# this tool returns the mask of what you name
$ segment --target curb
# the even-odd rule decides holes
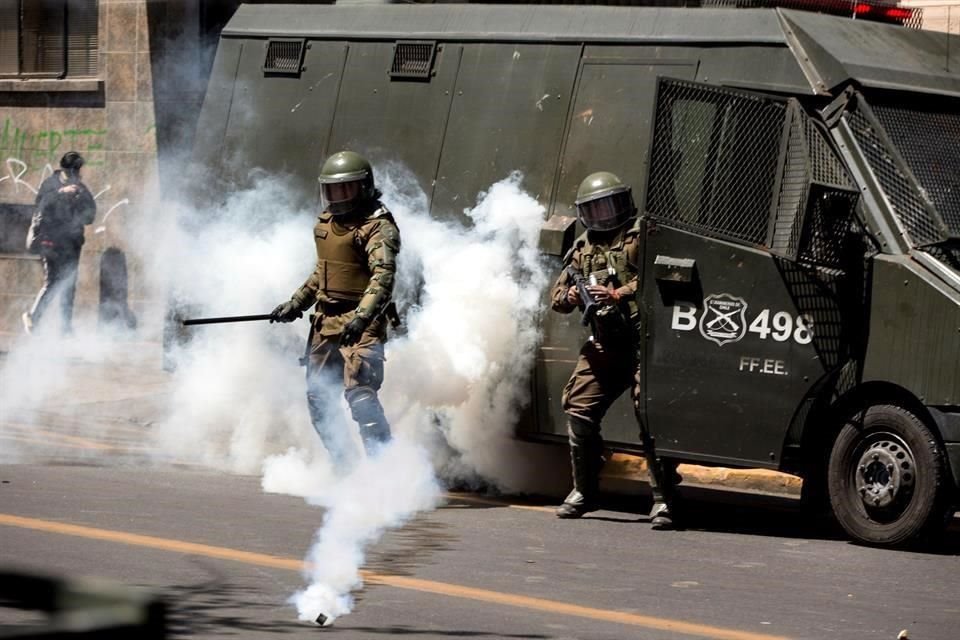
[[[677,469],[683,478],[682,485],[689,485],[794,496],[799,496],[803,480],[797,476],[765,469],[736,469],[721,467],[710,467],[688,464],[680,464]],[[622,453],[614,453],[604,466],[602,477],[611,479],[637,481],[647,483],[648,477],[646,460],[639,456]]]

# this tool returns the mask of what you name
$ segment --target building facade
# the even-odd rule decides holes
[[[0,346],[21,330],[19,317],[30,305],[42,281],[40,260],[23,249],[37,188],[67,150],[79,151],[86,159],[83,178],[96,197],[98,211],[95,223],[87,229],[87,240],[80,268],[76,309],[79,325],[103,317],[97,313],[106,298],[121,296],[149,340],[156,338],[163,321],[164,293],[146,285],[142,258],[144,246],[132,247],[130,239],[140,216],[165,214],[159,204],[185,168],[219,33],[238,5],[239,0],[0,0],[0,333]],[[954,0],[908,0],[904,5],[924,8],[924,28],[960,33],[960,5]]]

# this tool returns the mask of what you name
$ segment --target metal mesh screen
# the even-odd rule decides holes
[[[925,97],[922,102],[922,108],[918,108],[918,99],[914,96],[910,106],[898,101],[874,101],[871,97],[871,105],[876,116],[886,131],[890,139],[909,166],[924,192],[945,222],[951,235],[960,235],[960,100],[944,98]]]
[[[786,117],[786,102],[772,98],[679,80],[661,79],[658,89],[655,134],[652,151],[650,177],[646,195],[645,211],[651,216],[703,234],[760,245],[766,242]]]
[[[796,258],[799,246],[803,222],[803,215],[809,183],[809,155],[805,138],[803,122],[794,106],[791,110],[792,117],[776,218],[770,245],[771,250],[792,259]]]
[[[944,240],[946,236],[935,219],[926,208],[910,180],[885,142],[885,134],[878,123],[874,121],[861,107],[844,115],[851,128],[858,145],[865,156],[871,169],[877,177],[893,208],[895,214],[913,242],[918,245],[935,243]]]
[[[431,73],[435,49],[435,42],[429,41],[407,41],[397,43],[394,50],[394,55],[389,74],[394,78],[401,78],[424,79],[429,78]]]
[[[960,244],[954,241],[935,246],[925,247],[924,251],[928,253],[938,260],[949,266],[955,271],[960,273]]]
[[[837,268],[841,268],[848,254],[847,250],[852,237],[850,229],[852,214],[859,197],[856,192],[848,192],[827,190],[815,185],[810,194],[806,215],[804,235],[799,256],[800,261],[811,264]]]
[[[304,40],[269,40],[263,70],[263,71],[278,73],[299,73],[302,59]]]
[[[770,251],[779,255],[808,264],[842,270],[850,237],[849,226],[859,196],[844,166],[830,147],[826,135],[795,101],[791,99],[789,108],[790,130],[777,209],[770,242]]]
[[[817,126],[811,118],[805,118],[805,131],[809,146],[810,162],[813,180],[822,184],[833,185],[843,189],[855,190],[856,188],[846,169],[831,149],[823,133]]]
[[[849,341],[845,334],[845,329],[843,308],[845,303],[849,304],[848,292],[844,290],[844,279],[840,273],[831,274],[784,260],[778,260],[777,264],[788,292],[799,312],[812,318],[813,331],[813,345],[821,361],[826,369],[832,369],[843,363],[848,357]]]

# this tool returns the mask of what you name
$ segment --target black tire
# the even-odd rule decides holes
[[[834,515],[848,535],[862,543],[885,546],[901,546],[911,544],[942,532],[950,506],[949,475],[943,451],[932,431],[917,415],[899,406],[877,405],[857,414],[843,427],[833,445],[828,466],[828,490]]]

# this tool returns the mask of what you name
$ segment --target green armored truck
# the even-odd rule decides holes
[[[533,5],[244,5],[222,33],[198,129],[194,158],[230,182],[253,166],[290,175],[314,198],[317,164],[331,152],[349,147],[378,162],[398,159],[417,177],[434,216],[450,217],[483,189],[517,169],[547,210],[540,247],[556,269],[578,232],[573,205],[578,184],[588,173],[607,169],[632,185],[641,216],[644,411],[660,455],[679,462],[782,470],[801,475],[811,505],[828,498],[836,518],[853,539],[873,544],[900,545],[939,531],[953,511],[960,483],[960,51],[960,38],[862,19],[870,12],[903,23],[910,13],[902,9],[858,2],[857,19],[784,9],[684,8]],[[544,314],[542,349],[534,367],[532,412],[519,427],[520,437],[545,441],[566,440],[559,398],[584,330],[576,317]],[[607,443],[627,451],[640,448],[632,407],[622,398],[604,422]]]

